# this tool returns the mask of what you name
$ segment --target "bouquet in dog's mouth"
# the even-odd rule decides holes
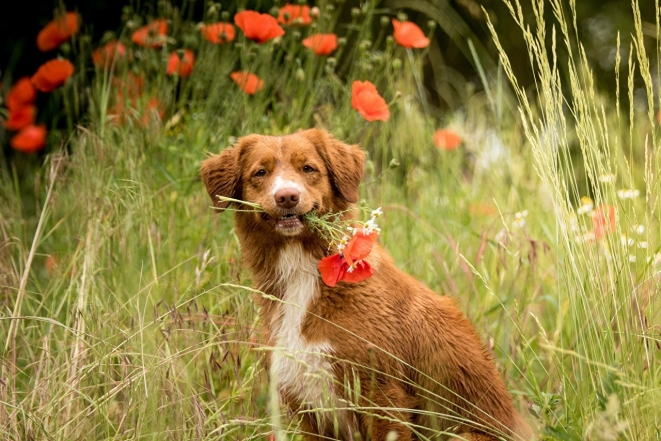
[[[375,210],[360,206],[358,210],[371,213],[369,219],[355,227],[356,222],[352,220],[347,221],[343,219],[344,212],[335,213],[331,212],[321,215],[315,210],[303,215],[303,219],[308,228],[329,242],[329,249],[337,249],[337,253],[324,258],[317,265],[324,283],[331,287],[342,281],[353,283],[360,282],[372,276],[374,272],[373,268],[367,260],[378,237],[380,232],[376,219],[383,214],[380,207]],[[222,202],[231,202],[243,205],[259,211],[264,211],[260,205],[227,197],[217,196]]]
[[[330,246],[337,249],[338,253],[325,257],[319,262],[318,266],[323,282],[331,288],[341,281],[353,283],[360,282],[372,276],[374,271],[367,259],[381,231],[375,221],[382,213],[381,209],[371,210],[371,218],[361,226],[353,227],[348,225],[343,228],[337,225],[342,225],[342,221],[328,222],[324,217],[329,215],[310,219],[307,223],[311,224],[311,229],[321,230],[322,235],[330,236]]]

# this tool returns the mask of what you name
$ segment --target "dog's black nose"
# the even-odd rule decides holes
[[[295,207],[298,203],[300,198],[300,194],[298,190],[294,188],[284,188],[277,191],[274,196],[276,204],[280,208],[289,209]]]

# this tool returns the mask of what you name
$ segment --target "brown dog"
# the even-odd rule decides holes
[[[264,211],[237,211],[234,218],[245,265],[251,270],[255,288],[273,297],[256,296],[264,332],[272,349],[268,362],[272,377],[276,379],[281,396],[291,409],[302,412],[301,432],[306,439],[352,439],[355,432],[373,440],[397,439],[401,441],[428,437],[436,439],[458,436],[468,440],[530,439],[529,430],[513,407],[512,400],[488,352],[477,333],[450,298],[436,294],[396,267],[388,253],[376,244],[368,258],[375,275],[359,283],[340,282],[334,287],[326,286],[320,279],[317,263],[329,253],[329,243],[308,229],[301,217],[313,209],[321,213],[346,211],[356,202],[366,155],[355,145],[345,145],[322,130],[314,129],[282,137],[253,135],[240,138],[236,145],[202,162],[201,176],[216,206],[224,210],[230,203],[219,201],[218,195],[260,204]]]

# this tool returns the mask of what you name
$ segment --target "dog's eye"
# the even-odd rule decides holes
[[[303,171],[307,173],[311,173],[312,172],[316,170],[312,167],[308,165],[306,165],[303,167]]]
[[[264,169],[260,169],[254,173],[254,176],[257,177],[261,177],[266,175],[266,170]]]

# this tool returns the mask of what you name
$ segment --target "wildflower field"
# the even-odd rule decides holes
[[[229,212],[217,213],[199,178],[199,162],[249,134],[283,135],[314,127],[324,128],[344,142],[359,144],[367,154],[359,207],[379,208],[379,240],[401,268],[441,294],[454,296],[490,347],[518,408],[542,440],[661,440],[661,166],[660,93],[661,15],[641,18],[639,0],[633,0],[629,12],[635,33],[616,36],[615,81],[604,90],[596,84],[577,29],[576,0],[532,0],[525,15],[518,0],[504,0],[518,27],[502,30],[486,16],[497,66],[486,66],[472,41],[465,43],[482,84],[475,89],[455,91],[460,103],[451,111],[436,106],[424,75],[434,63],[429,42],[441,31],[434,18],[377,3],[331,0],[266,7],[250,2],[204,2],[203,19],[195,21],[185,8],[161,0],[151,8],[124,7],[122,28],[95,41],[87,35],[85,17],[74,10],[60,10],[33,41],[49,59],[30,77],[14,78],[0,66],[3,84],[0,101],[7,155],[0,157],[0,431],[2,440],[255,439],[301,439],[297,422],[270,392],[249,274],[240,267],[241,252]],[[521,87],[510,60],[525,57],[534,76],[534,87]],[[500,42],[505,31],[524,41],[527,53],[507,53]],[[59,109],[47,120],[41,117],[44,106]]]

